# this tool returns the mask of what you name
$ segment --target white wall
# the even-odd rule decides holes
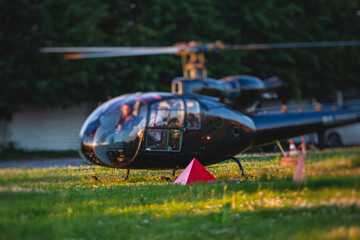
[[[27,150],[76,150],[78,145],[78,135],[82,125],[92,110],[91,104],[84,103],[79,106],[75,106],[63,109],[42,108],[34,106],[22,106],[20,111],[13,113],[12,121],[7,124],[6,130],[2,132],[0,127],[0,140],[5,137],[7,142],[14,142],[16,147]],[[4,136],[3,132],[7,132],[7,135]]]

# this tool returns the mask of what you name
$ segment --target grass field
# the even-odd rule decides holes
[[[306,160],[307,183],[294,185],[292,178],[294,166],[279,166],[280,156],[254,156],[241,158],[248,178],[244,179],[235,163],[227,162],[206,168],[218,179],[239,178],[241,183],[220,183],[180,186],[161,180],[161,175],[169,175],[171,171],[132,171],[129,182],[122,181],[125,171],[91,166],[44,169],[0,169],[0,239],[188,239],[342,239],[360,239],[360,148],[349,148],[308,154]],[[93,174],[97,176],[99,181],[92,179]]]

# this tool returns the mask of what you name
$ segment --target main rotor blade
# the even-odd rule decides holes
[[[316,42],[306,42],[284,43],[253,44],[225,45],[219,42],[214,43],[204,44],[197,42],[183,43],[168,47],[48,47],[40,48],[39,52],[46,53],[65,53],[65,59],[79,59],[94,58],[113,57],[136,56],[171,54],[181,54],[179,55],[195,53],[218,52],[233,50],[258,50],[275,49],[298,48],[314,48],[327,47],[350,46],[360,46],[360,40],[356,40],[354,41],[338,41]]]
[[[168,47],[44,47],[39,49],[40,52],[45,53],[86,53],[107,52],[129,52],[148,51],[161,51],[159,52],[168,51],[175,51],[179,49],[179,47],[170,46]]]
[[[230,45],[225,45],[224,51],[225,50],[257,50],[276,49],[297,48],[311,48],[330,47],[351,46],[360,46],[360,41],[358,40],[354,40],[356,41],[337,41],[315,42],[305,42],[283,43],[279,43],[257,44],[252,44]]]
[[[167,54],[173,54],[178,53],[183,49],[179,47],[47,47],[39,49],[41,53],[69,53],[65,55],[65,59],[77,59],[96,58],[111,57],[134,56],[154,55]]]

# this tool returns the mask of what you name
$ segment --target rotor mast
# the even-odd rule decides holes
[[[207,76],[207,72],[205,63],[206,63],[205,53],[210,52],[217,52],[225,50],[226,46],[220,41],[216,41],[215,43],[206,44],[196,41],[192,41],[188,42],[176,44],[174,45],[182,49],[176,55],[182,56],[183,77],[189,79],[193,80],[198,79],[205,79]]]
[[[177,46],[181,48],[182,49],[179,53],[175,54],[178,55],[182,57],[182,59],[183,77],[189,79],[193,80],[196,79],[205,79],[207,76],[207,72],[205,64],[206,61],[204,52],[200,52],[196,51],[193,50],[202,45],[200,42],[193,41],[189,41],[191,42],[178,44],[174,45]]]
[[[203,79],[207,77],[207,72],[205,64],[205,58],[204,53],[191,53],[186,55],[182,55],[182,59],[183,77],[186,78],[194,80],[195,79]]]

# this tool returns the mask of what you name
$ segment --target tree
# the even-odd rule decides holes
[[[204,1],[160,0],[144,1],[110,0],[105,3],[99,0],[80,0],[76,1],[62,0],[30,0],[8,1],[0,0],[0,14],[1,18],[0,41],[1,56],[0,61],[0,107],[1,117],[8,117],[22,103],[30,103],[54,107],[67,106],[84,101],[94,101],[128,92],[143,91],[169,91],[171,78],[181,75],[181,60],[175,56],[154,56],[66,61],[60,55],[38,54],[38,48],[46,46],[154,46],[171,45],[177,42],[195,40],[205,42],[213,42],[217,40],[231,44],[274,42],[351,40],[360,39],[360,16],[356,14],[360,7],[360,2],[356,0],[286,1],[267,0],[239,1],[228,0],[220,1],[208,0]],[[207,55],[209,77],[217,78],[232,74],[247,74],[265,78],[276,74],[285,81],[288,88],[289,96],[297,98],[312,97],[324,98],[336,89],[360,89],[359,47],[343,48],[274,50],[268,51],[246,51]]]

